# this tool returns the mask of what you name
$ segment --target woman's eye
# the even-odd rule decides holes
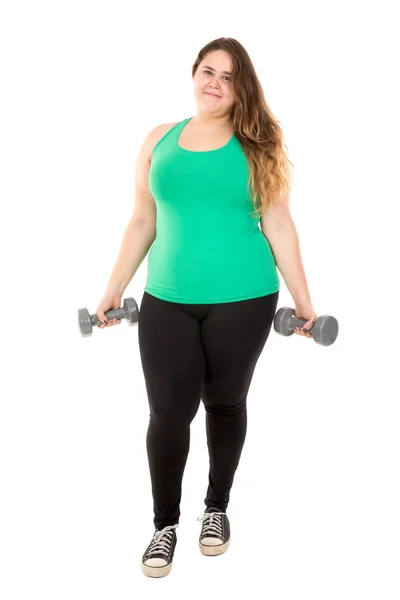
[[[203,71],[207,74],[208,73],[213,74],[208,70]],[[228,76],[223,76],[225,77],[229,80],[230,80],[232,79]]]

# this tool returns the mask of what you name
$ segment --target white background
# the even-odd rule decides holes
[[[256,596],[276,600],[399,599],[400,587],[398,317],[398,225],[399,97],[396,93],[398,38],[393,2],[157,2],[153,3],[82,1],[2,3],[0,31],[1,74],[1,305],[3,314],[0,437],[0,596],[5,600],[33,598],[67,600],[148,598],[233,597],[256,587]],[[250,54],[271,109],[282,125],[295,176],[291,202],[314,307],[319,314],[334,314],[341,328],[336,344],[326,349],[305,338],[271,335],[258,362],[248,397],[248,432],[228,507],[233,539],[227,554],[213,559],[201,556],[197,543],[209,472],[203,404],[191,426],[191,447],[184,478],[178,541],[172,573],[161,581],[147,578],[140,572],[140,559],[153,533],[151,492],[145,443],[148,408],[136,328],[123,324],[82,339],[77,326],[77,310],[84,306],[94,313],[111,273],[134,202],[134,170],[137,155],[146,134],[158,124],[182,120],[196,113],[190,69],[201,47],[221,35],[238,39]],[[126,290],[140,305],[147,276],[147,257]],[[282,278],[279,306],[294,306]]]

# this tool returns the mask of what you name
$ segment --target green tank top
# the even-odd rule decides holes
[[[188,151],[178,144],[179,135],[192,117],[175,125],[158,141],[153,150],[149,178],[149,187],[156,204],[156,238],[148,256],[148,271],[145,291],[163,300],[190,304],[223,303],[259,297],[276,292],[280,287],[276,264],[269,242],[259,227],[260,217],[250,214],[254,209],[250,193],[247,189],[249,170],[247,159],[238,139],[233,135],[227,144],[219,149],[208,151]]]

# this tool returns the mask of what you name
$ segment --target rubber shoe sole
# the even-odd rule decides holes
[[[230,538],[228,541],[223,544],[217,545],[206,545],[199,542],[199,547],[202,554],[206,556],[216,556],[224,553],[228,548],[230,544]]]
[[[160,578],[166,576],[170,573],[172,567],[172,563],[166,565],[161,567],[154,567],[146,565],[143,562],[141,563],[142,571],[146,576],[156,578]]]

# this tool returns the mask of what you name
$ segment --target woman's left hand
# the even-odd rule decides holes
[[[306,322],[303,327],[304,328],[296,327],[293,332],[301,336],[312,338],[312,333],[309,333],[309,329],[311,329],[315,323],[318,317],[312,305],[303,306],[299,305],[296,305],[295,310],[295,316],[299,319],[306,320]]]

